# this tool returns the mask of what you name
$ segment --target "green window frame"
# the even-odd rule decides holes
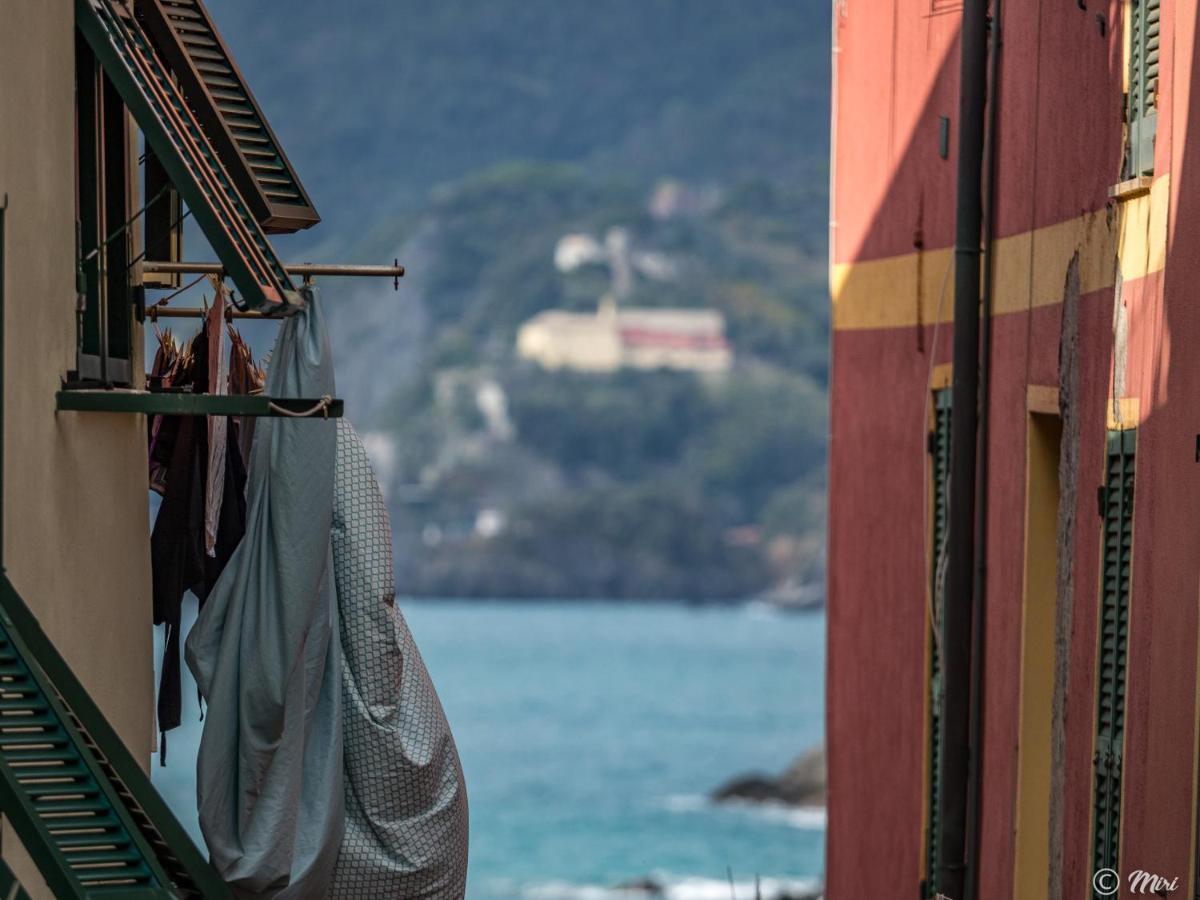
[[[1099,498],[1103,522],[1098,629],[1097,676],[1092,826],[1093,872],[1105,868],[1119,870],[1122,777],[1133,534],[1134,482],[1136,455],[1136,430],[1109,431],[1107,437],[1105,478]]]
[[[1128,138],[1126,153],[1126,177],[1151,176],[1154,171],[1154,152],[1157,127],[1157,96],[1159,76],[1161,0],[1129,0],[1129,66],[1126,111]]]
[[[937,879],[940,864],[939,853],[941,830],[940,814],[942,713],[943,685],[938,635],[934,632],[940,627],[944,611],[944,554],[949,525],[949,487],[952,389],[946,388],[933,391],[932,428],[929,434],[929,444],[931,483],[931,539],[929,595],[932,599],[931,644],[927,688],[928,720],[928,753],[925,850],[925,877],[921,897],[930,900],[939,894]]]
[[[124,104],[84,40],[76,38],[76,223],[77,245],[77,378],[127,387],[132,380],[133,325],[136,290],[131,261],[134,254],[133,231],[126,227],[136,191],[131,183],[132,166],[129,125]]]

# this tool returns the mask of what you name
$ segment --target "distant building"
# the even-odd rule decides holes
[[[542,312],[525,323],[518,332],[517,354],[549,370],[566,369],[599,373],[612,372],[622,368],[649,370],[662,368],[709,373],[728,371],[732,362],[732,352],[725,337],[723,314],[713,310],[677,309],[617,309],[613,303],[605,303],[597,313],[577,313],[554,310]]]
[[[662,253],[633,249],[630,232],[622,227],[609,228],[602,243],[588,234],[565,234],[557,243],[554,256],[557,271],[566,274],[586,265],[608,266],[612,283],[593,314],[551,310],[544,311],[522,325],[517,340],[518,355],[551,370],[564,369],[601,373],[627,368],[650,370],[663,368],[699,372],[725,372],[731,365],[732,353],[725,337],[724,315],[714,310],[670,308],[626,308],[622,306],[633,293],[635,273],[656,281],[673,281],[679,276],[679,264]]]
[[[596,238],[586,234],[568,234],[559,239],[555,249],[555,265],[559,272],[567,273],[586,265],[608,263],[608,251]]]

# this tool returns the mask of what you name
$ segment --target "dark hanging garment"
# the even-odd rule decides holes
[[[246,468],[237,442],[237,422],[228,421],[230,439],[225,446],[225,474],[217,536],[213,557],[205,551],[205,501],[208,461],[208,425],[205,416],[165,416],[158,422],[151,453],[151,470],[165,490],[151,537],[151,551],[154,624],[166,626],[165,643],[157,705],[161,760],[165,761],[166,733],[181,724],[181,656],[180,629],[183,595],[191,591],[202,605],[244,535],[246,514],[245,494]],[[207,336],[202,329],[171,379],[174,386],[190,385],[194,393],[204,393],[208,387]]]
[[[265,371],[255,363],[251,349],[236,330],[230,327],[229,334],[231,343],[229,375],[229,393],[237,395],[261,395],[264,389]],[[254,433],[255,417],[237,417],[238,431],[236,442],[240,448],[243,460],[248,470]]]
[[[154,330],[159,342],[151,370],[146,377],[150,391],[160,391],[169,388],[180,369],[180,352],[170,329],[160,330],[155,322]],[[164,423],[164,416],[157,415],[150,418],[148,430],[148,454],[150,462],[149,484],[150,489],[161,496],[166,490],[167,465],[171,456],[169,448],[159,448],[159,442]],[[170,419],[172,429],[178,426],[178,417]],[[174,435],[166,435],[165,440],[172,440]]]

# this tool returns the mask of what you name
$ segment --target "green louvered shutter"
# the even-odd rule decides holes
[[[1159,75],[1160,41],[1160,0],[1131,0],[1130,64],[1127,114],[1129,135],[1127,176],[1132,177],[1154,174],[1154,150],[1157,121],[1157,94]]]
[[[137,0],[136,13],[176,78],[184,96],[205,131],[225,167],[264,230],[271,232],[293,232],[316,224],[321,220],[202,0]]]
[[[943,388],[934,393],[934,421],[930,441],[932,485],[932,544],[930,580],[937,620],[931,627],[939,628],[944,610],[944,595],[946,538],[948,533],[951,408],[952,390]],[[933,898],[937,893],[937,876],[939,865],[941,771],[942,677],[937,638],[931,642],[928,707],[929,713],[929,758],[927,812],[925,898]]]
[[[194,216],[247,305],[267,313],[287,313],[301,307],[302,301],[283,266],[187,104],[141,26],[118,0],[76,0],[76,24],[136,121],[149,144]]]
[[[1120,843],[1120,813],[1129,612],[1136,431],[1108,432],[1106,474],[1101,497],[1103,516],[1103,542],[1097,666],[1097,706],[1094,765],[1093,844],[1093,871],[1104,868],[1117,869]]]

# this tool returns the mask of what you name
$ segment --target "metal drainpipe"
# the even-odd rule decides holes
[[[965,0],[962,17],[958,164],[956,204],[955,283],[949,532],[949,556],[942,639],[944,672],[942,772],[939,892],[955,900],[965,898],[968,782],[969,778],[972,620],[974,608],[976,473],[980,344],[980,249],[982,218],[982,186],[987,70],[987,0]]]
[[[985,213],[982,224],[983,268],[982,287],[979,431],[975,566],[970,713],[971,742],[968,761],[967,834],[967,880],[964,900],[974,900],[979,894],[979,858],[980,854],[982,761],[984,710],[984,687],[986,675],[987,561],[991,357],[994,261],[995,191],[1000,51],[1002,44],[1001,0],[992,0],[985,161]]]

